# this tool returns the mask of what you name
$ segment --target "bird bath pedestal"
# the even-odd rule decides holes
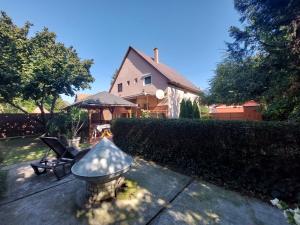
[[[86,199],[88,204],[94,205],[101,202],[102,201],[111,199],[116,197],[117,192],[118,190],[122,185],[124,181],[124,177],[119,177],[105,183],[91,182],[86,182]]]
[[[122,184],[124,180],[123,174],[127,172],[130,168],[133,162],[133,158],[125,153],[121,150],[112,142],[108,138],[103,138],[100,142],[93,147],[84,157],[74,164],[71,170],[75,177],[82,180],[86,181],[85,206],[90,207],[98,204],[102,201],[110,199],[116,197],[116,193],[119,188]]]

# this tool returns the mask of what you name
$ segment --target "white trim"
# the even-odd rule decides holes
[[[145,73],[147,74],[142,74],[141,78],[143,79],[144,78],[148,76],[151,76],[151,73]]]

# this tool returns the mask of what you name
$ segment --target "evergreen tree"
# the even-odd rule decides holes
[[[182,99],[182,100],[180,104],[180,111],[179,118],[186,118],[187,113],[186,112],[186,103],[185,99]]]
[[[300,0],[234,0],[234,6],[241,16],[240,20],[242,24],[238,27],[232,26],[229,31],[229,35],[235,40],[231,43],[227,43],[228,48],[227,56],[223,62],[217,66],[215,75],[210,84],[210,95],[209,99],[211,103],[218,103],[237,104],[252,99],[260,102],[262,106],[262,110],[265,119],[274,120],[281,120],[300,121],[300,78],[299,74],[300,56]]]
[[[190,99],[186,100],[186,118],[188,118],[192,119],[193,117],[193,105]]]
[[[200,114],[198,104],[196,100],[194,100],[193,103],[192,108],[193,106],[193,118],[196,119],[200,119]]]

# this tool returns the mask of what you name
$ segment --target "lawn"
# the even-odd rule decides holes
[[[15,164],[21,162],[29,161],[38,159],[42,157],[47,149],[47,146],[44,145],[38,138],[39,137],[26,137],[22,138],[17,138],[1,140],[0,143],[0,153],[2,157],[0,159],[0,168],[4,166],[9,165]]]
[[[0,140],[0,168],[4,166],[10,165],[18,163],[23,162],[39,159],[43,156],[48,148],[42,141],[40,141],[38,137],[25,137],[23,138],[16,138],[10,139]],[[80,148],[85,148],[89,146],[89,144],[87,143],[84,143],[80,144]]]

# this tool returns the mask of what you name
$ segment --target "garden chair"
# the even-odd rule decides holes
[[[70,169],[67,173],[66,168],[70,168],[74,163],[82,158],[90,149],[88,148],[83,150],[79,150],[73,147],[67,147],[61,143],[61,142],[58,138],[52,137],[40,137],[40,138],[49,148],[42,159],[38,162],[34,163],[31,163],[31,167],[32,167],[36,175],[44,174],[45,173],[50,170],[52,170],[57,178],[58,180],[70,173]],[[56,158],[54,159],[49,159],[49,154],[51,150],[55,152]],[[59,174],[61,170],[62,174]]]

